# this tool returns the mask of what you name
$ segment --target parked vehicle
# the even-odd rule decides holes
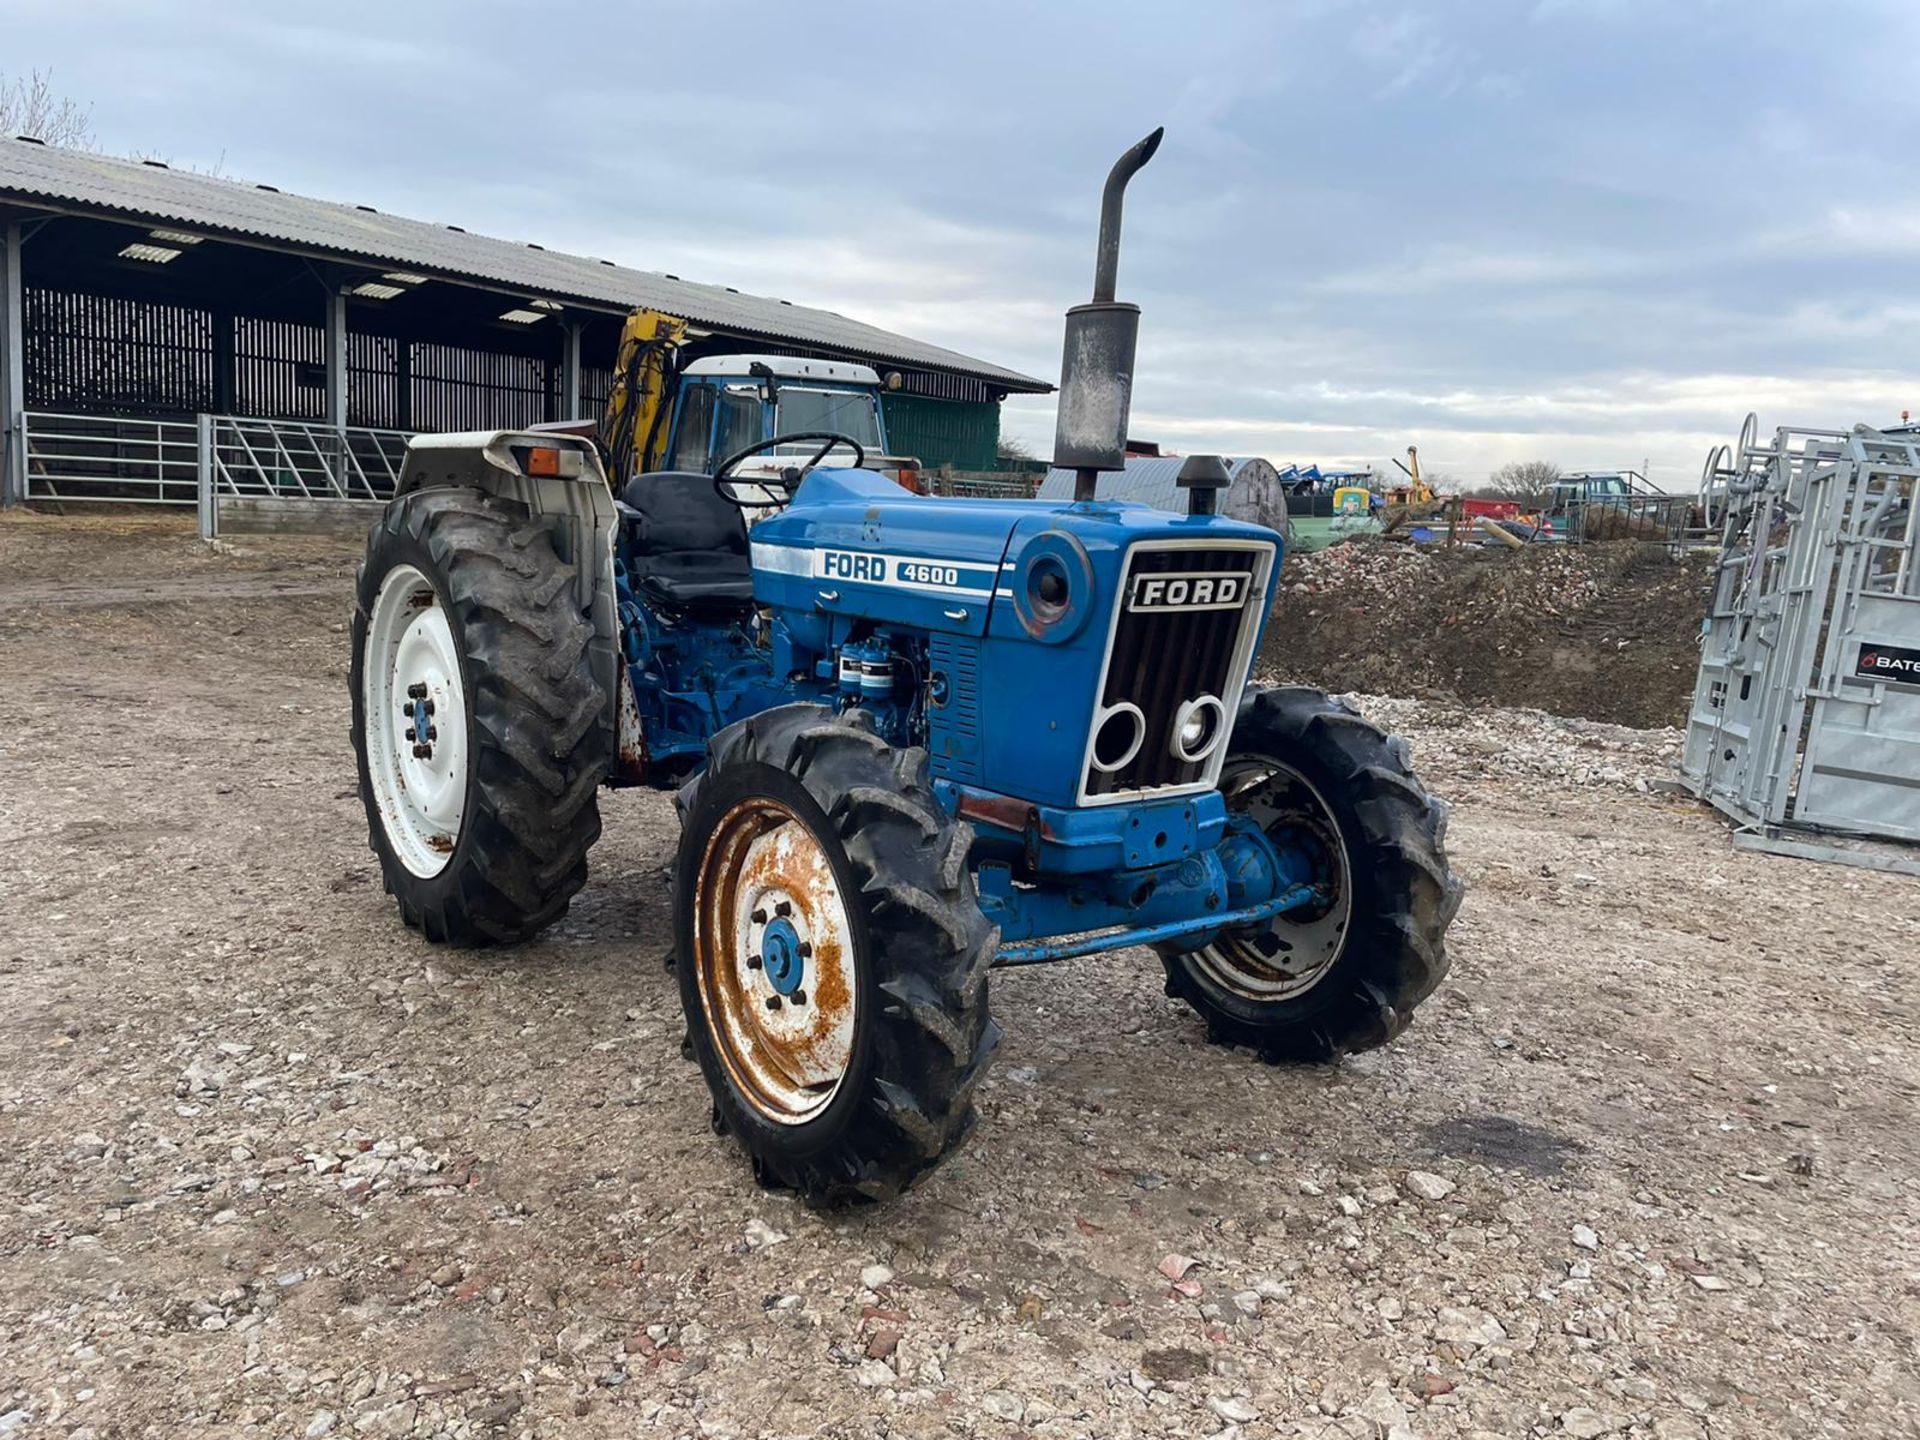
[[[711,1093],[713,1125],[743,1145],[758,1177],[822,1205],[892,1196],[958,1147],[975,1122],[972,1097],[1000,1036],[990,1012],[990,970],[1149,946],[1214,1039],[1275,1060],[1322,1060],[1387,1042],[1446,973],[1444,937],[1461,895],[1444,855],[1445,809],[1414,778],[1405,747],[1320,691],[1248,685],[1283,547],[1275,531],[1214,513],[1227,468],[1212,456],[1182,466],[1187,515],[1097,499],[1097,478],[1123,466],[1138,308],[1114,299],[1122,192],[1159,143],[1158,130],[1118,161],[1105,187],[1094,300],[1069,311],[1054,460],[1077,473],[1072,501],[948,500],[914,495],[864,466],[876,435],[838,417],[744,444],[712,468],[645,469],[646,449],[536,432],[420,437],[366,553],[352,632],[353,735],[371,842],[403,919],[434,942],[518,942],[556,919],[585,882],[603,784],[673,787],[682,828],[674,874],[672,954],[689,1041]],[[738,380],[717,374],[716,404]]]

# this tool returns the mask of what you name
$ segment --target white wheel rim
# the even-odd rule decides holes
[[[363,660],[365,746],[372,789],[383,832],[395,857],[414,875],[429,879],[445,869],[458,843],[464,814],[468,777],[468,715],[458,647],[444,607],[430,580],[414,566],[400,565],[388,572],[374,601]]]
[[[720,821],[708,841],[698,879],[694,948],[701,1001],[716,1052],[741,1094],[758,1113],[775,1123],[799,1126],[830,1106],[852,1062],[859,1002],[853,931],[830,857],[806,823],[791,808],[769,796],[739,802]]]
[[[1269,1003],[1295,999],[1314,989],[1327,975],[1345,947],[1352,916],[1352,879],[1350,862],[1333,813],[1318,788],[1295,768],[1268,757],[1237,756],[1230,758],[1220,783],[1231,810],[1248,814],[1270,835],[1281,826],[1296,827],[1324,848],[1327,873],[1320,878],[1330,891],[1328,900],[1295,918],[1282,917],[1242,930],[1227,932],[1213,943],[1190,953],[1188,958],[1218,986],[1250,1000]]]

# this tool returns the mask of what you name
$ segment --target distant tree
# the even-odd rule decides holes
[[[86,148],[94,141],[90,107],[54,92],[51,71],[31,70],[22,75],[0,74],[0,135],[32,137],[51,145]]]
[[[1476,488],[1477,493],[1493,498],[1517,501],[1524,505],[1539,505],[1550,497],[1554,483],[1561,477],[1561,471],[1553,462],[1542,460],[1508,462],[1494,471],[1485,485]]]
[[[1031,461],[1034,457],[1033,449],[1028,442],[1018,437],[1003,432],[998,439],[997,456],[1001,461]]]

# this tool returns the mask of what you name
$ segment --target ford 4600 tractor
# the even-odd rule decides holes
[[[1186,516],[1096,498],[1097,475],[1122,468],[1139,310],[1113,298],[1123,190],[1159,142],[1159,131],[1121,157],[1106,183],[1094,300],[1068,312],[1055,461],[1079,474],[1072,503],[927,499],[865,468],[861,437],[827,430],[761,440],[706,471],[605,469],[614,448],[552,432],[422,437],[412,444],[397,495],[369,539],[353,629],[354,733],[372,844],[404,920],[436,943],[520,941],[559,916],[585,881],[603,784],[675,787],[682,830],[674,872],[672,956],[689,1040],[712,1094],[714,1127],[739,1139],[760,1178],[821,1205],[897,1194],[949,1155],[973,1126],[972,1095],[1000,1035],[989,1013],[989,971],[1142,946],[1158,952],[1169,992],[1198,1010],[1213,1038],[1273,1060],[1322,1060],[1389,1041],[1445,973],[1443,939],[1461,892],[1444,859],[1445,811],[1414,780],[1405,747],[1316,690],[1248,686],[1282,550],[1277,534],[1214,513],[1225,465],[1201,457],[1185,466]]]

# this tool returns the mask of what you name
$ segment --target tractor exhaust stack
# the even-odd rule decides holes
[[[1129,181],[1155,153],[1165,132],[1162,126],[1125,152],[1114,165],[1104,187],[1092,301],[1067,311],[1053,465],[1076,471],[1075,502],[1092,501],[1099,472],[1123,470],[1139,319],[1138,306],[1115,300],[1124,191]]]

